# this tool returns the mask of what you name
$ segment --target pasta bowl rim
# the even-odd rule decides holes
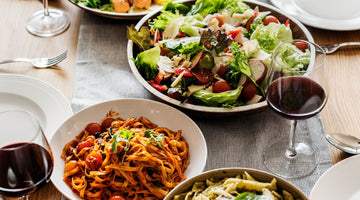
[[[76,113],[65,121],[57,130],[53,136],[48,140],[53,154],[54,162],[53,172],[51,178],[53,184],[64,196],[70,200],[78,200],[82,199],[75,193],[71,189],[63,180],[64,176],[64,170],[65,162],[60,156],[63,148],[65,144],[73,140],[88,123],[95,122],[100,122],[100,120],[104,119],[107,112],[112,109],[116,112],[119,112],[119,116],[125,119],[129,117],[138,117],[142,116],[148,119],[155,124],[169,128],[173,130],[181,130],[176,127],[184,127],[182,135],[185,139],[189,146],[190,163],[184,174],[189,178],[196,175],[204,170],[207,158],[207,147],[204,135],[196,123],[187,115],[175,108],[163,103],[156,101],[147,99],[135,98],[125,98],[123,99],[119,99],[104,101],[88,107]],[[151,118],[145,114],[135,115],[138,113],[146,113],[153,113],[153,116],[161,115],[160,116]],[[168,122],[167,124],[159,124],[159,121]],[[149,109],[146,111],[141,111],[145,106]],[[175,117],[178,121],[171,122]],[[129,110],[135,110],[130,113],[126,111]],[[91,113],[95,113],[95,117],[91,116]],[[120,110],[116,108],[123,108],[123,111]],[[133,109],[140,108],[140,111],[136,110]]]
[[[197,105],[190,104],[186,103],[182,103],[178,100],[172,98],[160,92],[151,86],[142,76],[139,72],[133,61],[134,57],[134,45],[132,41],[128,39],[127,48],[127,56],[129,65],[131,70],[135,77],[140,83],[143,87],[159,99],[160,99],[181,109],[194,112],[195,114],[204,113],[209,114],[213,114],[230,115],[240,113],[247,113],[259,111],[264,110],[267,106],[267,102],[263,101],[253,104],[231,108],[213,107]],[[311,34],[307,28],[299,21],[295,18],[281,11],[277,8],[271,5],[262,2],[251,0],[244,0],[245,3],[259,6],[276,12],[276,14],[281,15],[289,19],[292,24],[297,26],[302,33],[303,38],[311,42],[315,42]],[[154,17],[161,11],[162,7],[154,10],[146,15],[135,25],[135,29],[139,30],[148,20]],[[186,3],[190,2],[194,2],[196,0],[183,0],[177,2],[182,2]]]
[[[270,182],[274,177],[277,181],[277,186],[282,189],[289,191],[294,197],[296,199],[300,197],[303,200],[309,200],[304,193],[294,185],[288,181],[284,179],[269,172],[264,171],[252,168],[232,167],[227,167],[225,168],[220,168],[209,170],[188,179],[182,182],[170,191],[166,197],[162,200],[173,200],[174,196],[190,190],[193,184],[196,182],[204,181],[210,178],[221,179],[227,177],[234,177],[237,175],[243,174],[245,171],[255,178],[259,181],[263,181]]]

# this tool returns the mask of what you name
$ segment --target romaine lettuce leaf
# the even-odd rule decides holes
[[[226,11],[230,13],[231,15],[235,13],[244,13],[247,9],[251,8],[248,5],[241,0],[225,0],[224,5],[223,12]]]
[[[192,55],[196,54],[201,50],[206,48],[202,45],[199,45],[199,42],[192,42],[185,45],[180,41],[170,41],[166,43],[165,42],[165,47],[172,51],[176,54],[179,54]]]
[[[194,5],[193,4],[190,10],[187,14],[188,16],[198,14],[203,15],[216,13],[218,10],[224,7],[224,4],[225,0],[216,0],[218,1],[210,0],[197,0]]]
[[[154,79],[157,75],[159,71],[157,67],[157,63],[160,59],[160,51],[161,51],[159,46],[157,46],[142,52],[138,54],[134,62],[141,75],[143,76],[145,80],[150,80]]]
[[[200,34],[198,30],[198,27],[191,26],[191,25],[187,23],[184,23],[180,26],[179,31],[179,32],[184,33],[187,35],[192,37],[193,36],[200,36]]]
[[[170,12],[176,13],[177,11],[181,14],[186,15],[186,13],[188,13],[190,9],[191,8],[182,3],[175,3],[171,1],[168,1],[164,6],[163,10],[168,11],[172,11]]]
[[[241,92],[242,88],[241,86],[235,89],[220,93],[213,93],[206,90],[199,90],[193,93],[192,96],[195,100],[196,101],[207,106],[215,107],[220,106],[224,104],[228,105],[236,103],[237,100]]]
[[[255,30],[252,34],[250,38],[252,41],[252,39],[256,39],[257,40],[259,44],[261,49],[268,53],[271,53],[280,42],[281,41],[286,41],[291,40],[293,39],[292,34],[292,32],[289,26],[285,26],[284,24],[275,23],[271,23],[267,26],[263,25],[258,25]]]
[[[284,45],[280,46],[280,48],[276,50],[280,53],[278,55],[277,53],[279,59],[275,60],[287,69],[289,69],[289,71],[285,70],[282,71],[285,73],[291,73],[292,70],[306,70],[306,69],[310,62],[310,52],[307,48],[305,52],[304,52],[300,50],[295,46],[294,45],[289,43],[285,43]],[[275,70],[280,71],[280,70],[279,66],[275,66]]]
[[[170,11],[162,10],[160,15],[155,19],[154,18],[154,23],[152,25],[154,29],[159,29],[161,31],[165,30],[168,25],[177,19],[181,17],[181,16],[177,10],[175,13],[174,13]]]
[[[241,50],[239,43],[233,42],[229,48],[231,51],[234,57],[235,58],[231,60],[226,63],[226,64],[229,68],[230,69],[236,72],[240,72],[246,75],[250,78],[251,78],[251,71],[247,62],[248,59],[245,52]]]

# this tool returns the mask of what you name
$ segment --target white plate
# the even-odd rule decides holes
[[[54,158],[54,168],[51,180],[57,189],[65,196],[69,199],[74,200],[81,199],[67,186],[63,180],[64,176],[64,160],[60,158],[64,145],[74,139],[85,127],[89,122],[101,122],[105,117],[107,113],[111,110],[119,112],[119,116],[125,119],[131,117],[135,117],[137,118],[142,116],[148,119],[152,122],[160,126],[164,126],[172,130],[182,130],[182,134],[189,145],[190,163],[184,174],[189,178],[201,173],[204,169],[207,157],[207,146],[203,134],[197,125],[186,115],[174,108],[165,104],[156,101],[141,99],[119,99],[100,103],[82,110],[74,115],[61,126],[50,140],[50,146],[51,146]]]
[[[307,25],[322,29],[342,31],[352,30],[356,30],[360,29],[360,14],[359,10],[360,6],[360,1],[358,0],[295,0],[270,0],[271,3],[277,7],[290,15],[295,17],[302,22]]]
[[[139,19],[141,18],[153,10],[158,8],[162,6],[158,5],[152,5],[148,8],[150,9],[141,9],[131,8],[129,12],[130,13],[120,13],[105,11],[99,10],[101,9],[96,9],[88,7],[81,3],[75,3],[74,0],[67,0],[78,7],[95,14],[101,16],[109,18],[118,19]]]
[[[70,105],[64,96],[59,90],[40,80],[23,75],[7,74],[0,74],[0,111],[3,111],[11,109],[20,109],[28,111],[34,114],[38,118],[47,138],[50,138],[61,124],[73,114],[72,110]]]
[[[312,200],[360,200],[360,155],[356,155],[341,161],[333,166],[323,174],[315,184],[310,194],[309,199]]]

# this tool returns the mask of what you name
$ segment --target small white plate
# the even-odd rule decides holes
[[[38,118],[47,138],[50,138],[61,124],[73,114],[70,104],[61,92],[56,88],[38,79],[37,79],[22,75],[8,74],[0,74],[0,111],[3,111],[11,109],[21,109],[33,113]]]
[[[333,166],[323,174],[315,184],[310,194],[309,199],[312,200],[359,200],[360,198],[360,155],[356,155],[341,161]]]
[[[64,160],[60,158],[64,145],[71,141],[85,128],[88,123],[95,122],[100,122],[105,118],[107,113],[111,110],[119,113],[119,117],[126,119],[132,117],[136,117],[137,118],[143,116],[159,126],[166,127],[172,130],[182,130],[182,135],[189,145],[190,163],[184,173],[187,178],[189,178],[201,173],[205,168],[207,156],[207,149],[206,142],[202,133],[198,126],[185,114],[174,108],[165,104],[155,101],[143,99],[119,99],[100,103],[85,109],[77,113],[67,120],[56,132],[50,140],[50,146],[51,146],[54,158],[54,167],[51,180],[57,189],[70,200],[81,200],[65,183],[63,180],[64,176],[64,168],[65,164]]]
[[[312,26],[318,28],[329,30],[345,31],[352,30],[356,30],[360,29],[360,14],[359,10],[360,6],[360,0],[341,0],[343,1],[335,0],[270,0],[271,3],[280,9],[296,18],[300,21],[307,25]]]

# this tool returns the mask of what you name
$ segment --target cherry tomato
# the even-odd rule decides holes
[[[279,22],[277,18],[275,16],[269,15],[267,16],[263,19],[264,26],[265,25],[267,25],[271,23],[278,23]]]
[[[65,171],[65,173],[75,169],[78,165],[77,161],[73,160],[70,160],[70,161],[66,163],[64,171]]]
[[[197,81],[201,83],[201,84],[205,84],[210,82],[213,81],[213,75],[209,70],[198,68],[194,69],[196,70],[192,70],[192,72]]]
[[[219,70],[218,69],[217,74],[221,76],[228,70],[228,66],[224,64],[221,64]]]
[[[213,85],[212,88],[214,93],[219,93],[231,90],[231,87],[227,81],[223,80],[218,80],[220,81],[216,81]]]
[[[177,35],[179,38],[186,37],[187,35],[185,33],[179,32]]]
[[[168,91],[168,96],[175,99],[180,100],[181,100],[181,89],[179,88],[170,88]]]
[[[290,20],[288,18],[285,23],[285,26],[289,26],[290,22]]]
[[[307,48],[308,50],[308,44],[305,42],[294,42],[294,45],[299,49],[304,52],[306,51]]]
[[[160,84],[160,83],[164,78],[164,74],[163,73],[159,71],[157,75],[154,80],[155,83]]]
[[[101,124],[103,131],[106,131],[108,127],[109,128],[111,125],[111,123],[116,119],[112,118],[105,118],[107,119],[103,120],[102,124]]]
[[[111,200],[126,200],[123,196],[119,195],[115,195],[117,194],[113,195],[108,199]]]
[[[188,77],[192,77],[193,76],[189,69],[182,67],[181,67],[175,71],[176,76],[177,75],[181,75],[180,74],[184,72],[182,71],[185,71],[183,75],[184,76]]]
[[[163,92],[167,90],[169,88],[165,85],[163,85],[155,83],[155,82],[156,81],[152,80],[149,82],[152,87],[161,92]]]
[[[247,100],[249,100],[253,98],[255,96],[257,88],[255,84],[251,82],[252,83],[247,83],[242,90],[241,95],[241,96]]]
[[[229,31],[227,34],[227,35],[232,37],[234,39],[237,35],[241,33],[241,29],[237,29],[235,30]]]
[[[98,170],[98,169],[102,164],[103,160],[101,154],[95,151],[93,151],[89,154],[88,154],[85,160],[86,164],[86,168],[87,167],[91,170]]]
[[[86,147],[90,147],[94,145],[94,139],[93,137],[89,137],[87,140],[83,141],[78,144],[77,149],[79,151],[84,148]]]
[[[85,130],[91,135],[96,135],[94,134],[102,131],[102,128],[100,124],[96,123],[90,123],[86,126]]]

